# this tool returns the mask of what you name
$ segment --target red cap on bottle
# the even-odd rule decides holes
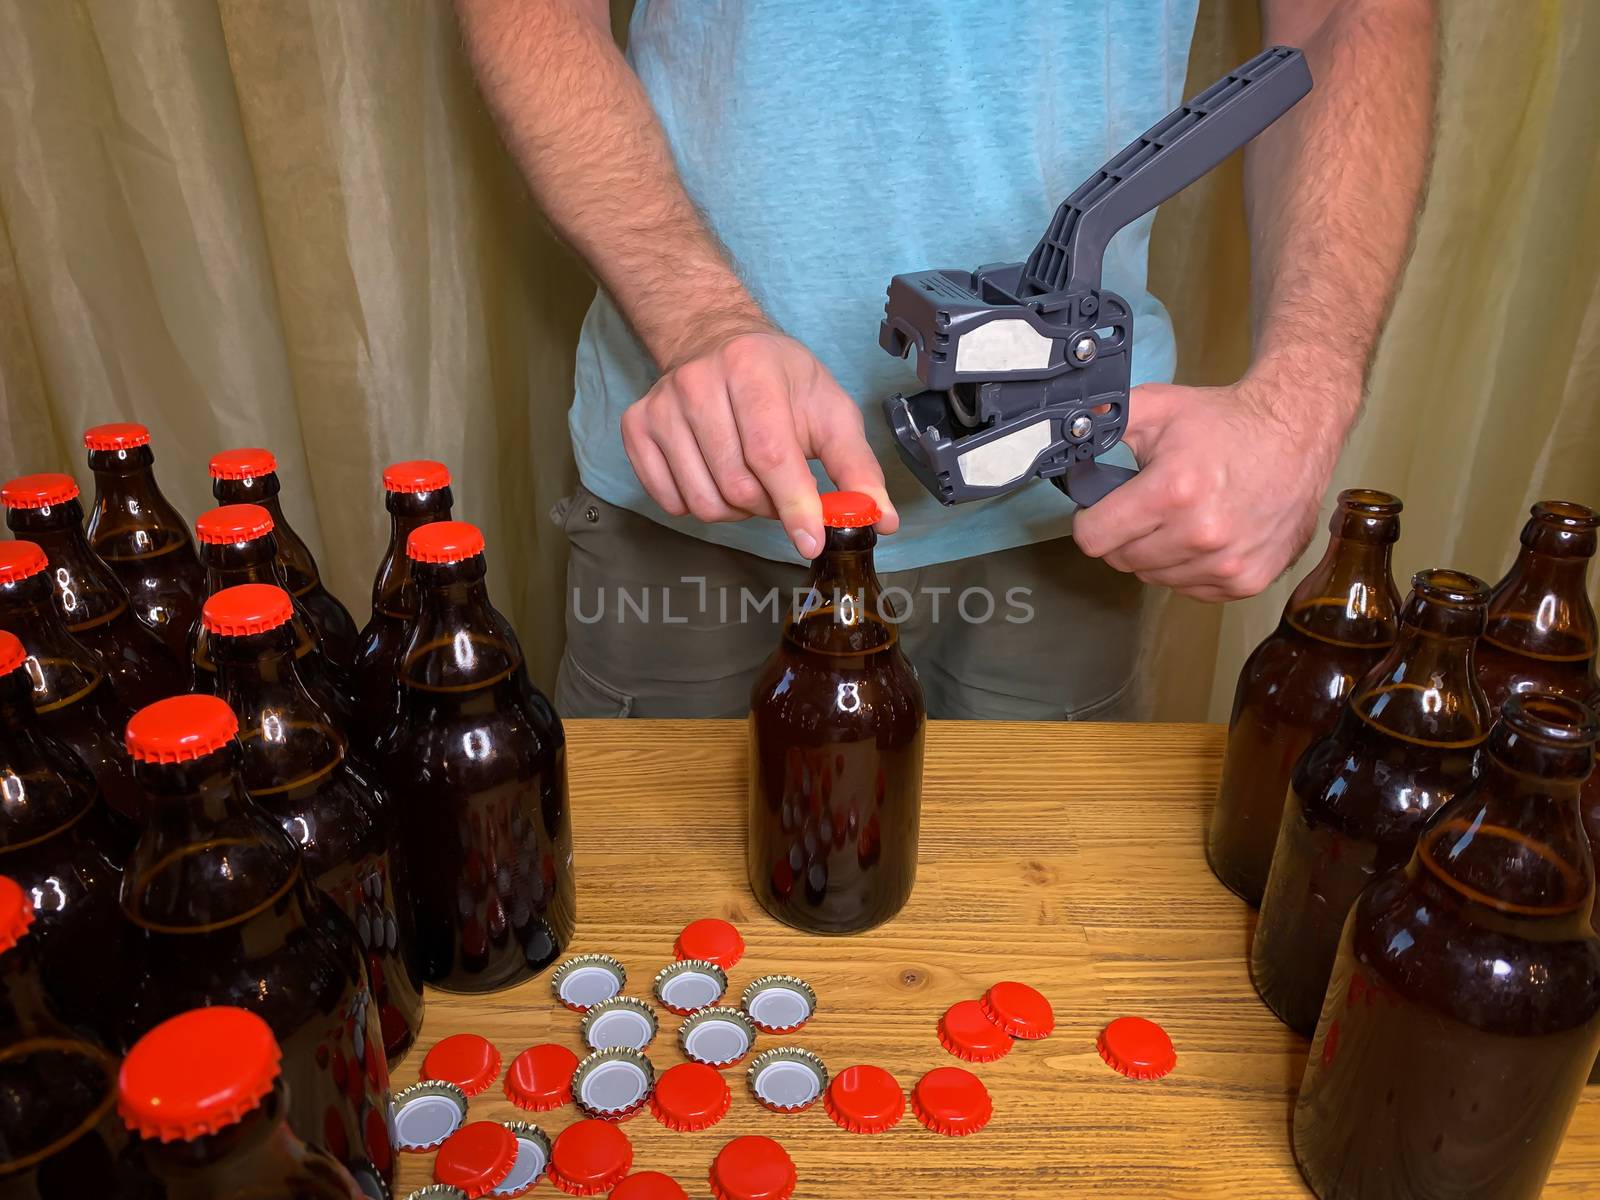
[[[462,1033],[446,1037],[436,1044],[424,1058],[420,1073],[420,1079],[455,1083],[470,1097],[486,1091],[498,1076],[502,1060],[500,1053],[491,1042],[477,1034]]]
[[[26,660],[27,654],[20,640],[14,634],[0,629],[0,677],[7,675],[21,667]]]
[[[231,1005],[194,1009],[156,1025],[135,1044],[120,1067],[118,1109],[126,1125],[141,1136],[165,1142],[196,1139],[234,1124],[258,1106],[280,1074],[281,1051],[269,1025],[257,1014]]]
[[[589,1196],[608,1191],[625,1178],[633,1162],[633,1149],[627,1136],[613,1123],[596,1119],[586,1119],[573,1124],[559,1134],[553,1143],[548,1172],[551,1181],[562,1191],[575,1196]]]
[[[875,1134],[885,1132],[899,1123],[905,1111],[905,1098],[895,1077],[883,1068],[870,1065],[858,1065],[847,1068],[835,1076],[824,1097],[825,1110],[834,1122],[848,1131],[861,1134]]]
[[[226,637],[249,636],[280,627],[291,620],[293,613],[292,599],[285,590],[274,585],[253,583],[234,586],[216,592],[205,601],[202,611],[202,622],[207,632]]]
[[[215,508],[201,515],[196,522],[197,539],[206,544],[234,544],[254,540],[273,532],[274,522],[271,513],[264,507],[253,504],[235,504]]]
[[[670,1177],[659,1172],[650,1171],[637,1173],[628,1177],[611,1192],[607,1200],[689,1200],[688,1194],[683,1187]]]
[[[994,1061],[1008,1053],[1014,1045],[1012,1037],[988,1018],[980,1002],[972,1000],[960,1001],[945,1012],[937,1027],[937,1033],[942,1046],[954,1056],[969,1062],[980,1063]]]
[[[92,451],[114,451],[147,445],[151,441],[149,430],[142,424],[131,422],[117,422],[97,425],[86,430],[83,436],[83,442],[86,448]]]
[[[549,1111],[572,1101],[572,1080],[579,1061],[577,1055],[566,1047],[553,1043],[544,1043],[526,1049],[515,1058],[508,1069],[504,1087],[507,1098],[519,1108],[530,1111]]]
[[[0,541],[0,585],[12,584],[46,571],[48,563],[47,556],[41,547],[30,541],[22,540]]]
[[[129,754],[137,761],[152,763],[179,763],[200,758],[225,746],[238,732],[238,721],[233,711],[225,701],[210,695],[190,694],[174,696],[154,702],[135,713],[127,726],[126,743]]]
[[[993,1023],[1013,1037],[1029,1040],[1037,1040],[1048,1036],[1054,1030],[1054,1015],[1048,1000],[1034,988],[1017,982],[1002,982],[994,984],[980,1000],[984,1013]]]
[[[681,1132],[693,1132],[709,1128],[724,1117],[731,1106],[731,1090],[721,1074],[709,1065],[696,1062],[685,1062],[671,1067],[659,1077],[649,1102],[653,1114],[665,1127]]]
[[[449,486],[451,482],[449,470],[443,463],[431,460],[411,460],[392,464],[383,471],[382,480],[386,491],[392,493],[414,493],[432,491]]]
[[[411,532],[407,540],[406,552],[409,559],[420,562],[443,564],[456,563],[483,553],[485,549],[484,537],[479,529],[470,523],[458,521],[440,521],[421,526]]]
[[[450,1136],[439,1148],[434,1166],[435,1182],[459,1188],[471,1200],[484,1196],[506,1179],[516,1164],[519,1150],[518,1139],[511,1130],[499,1122],[484,1120],[467,1124]]]
[[[731,969],[744,954],[745,944],[737,929],[726,921],[714,918],[703,918],[692,922],[682,930],[675,941],[674,952],[677,960],[696,959],[712,962],[725,970]]]
[[[1130,1078],[1148,1080],[1161,1078],[1173,1070],[1177,1062],[1176,1052],[1170,1037],[1159,1025],[1141,1017],[1127,1016],[1114,1020],[1102,1031],[1097,1040],[1097,1048],[1104,1061],[1115,1070]]]
[[[833,491],[821,495],[824,525],[834,528],[854,528],[870,526],[882,518],[882,512],[876,500],[864,493],[852,491]]]
[[[32,904],[25,890],[11,877],[0,875],[0,954],[10,951],[26,934],[34,919]]]
[[[0,487],[0,500],[8,509],[36,509],[64,503],[78,497],[80,493],[78,486],[71,476],[60,473],[41,473],[14,478]]]
[[[948,1136],[966,1136],[985,1128],[992,1116],[992,1102],[985,1086],[975,1075],[961,1068],[941,1067],[929,1072],[917,1083],[912,1093],[912,1106],[920,1122],[931,1131]]]
[[[208,464],[210,477],[214,479],[235,480],[250,480],[276,471],[276,459],[272,452],[264,448],[251,447],[226,450],[213,455]]]
[[[792,1159],[778,1142],[763,1136],[743,1136],[726,1143],[713,1162],[709,1175],[710,1189],[716,1200],[785,1200],[792,1195],[797,1185],[797,1173]]]

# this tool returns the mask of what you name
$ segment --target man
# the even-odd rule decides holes
[[[1135,479],[1082,513],[1043,482],[983,503],[943,509],[896,460],[878,402],[916,381],[875,343],[885,285],[895,272],[1023,257],[1064,195],[1181,100],[1197,0],[840,0],[637,0],[626,60],[612,40],[605,0],[455,0],[481,87],[552,226],[587,262],[602,286],[580,339],[571,426],[582,489],[559,513],[572,542],[568,644],[556,700],[563,715],[741,715],[754,671],[776,643],[771,619],[739,620],[741,598],[800,587],[823,536],[818,486],[866,491],[880,503],[878,570],[913,598],[902,636],[936,716],[1061,718],[1130,713],[1141,580],[1218,602],[1263,590],[1306,545],[1340,448],[1359,411],[1366,368],[1409,244],[1430,138],[1436,21],[1432,0],[1261,0],[1265,42],[1302,47],[1316,81],[1312,93],[1249,148],[1246,199],[1252,243],[1255,350],[1249,372],[1229,388],[1175,388],[1171,322],[1145,286],[1149,217],[1123,230],[1106,255],[1105,283],[1135,309],[1134,392],[1126,441],[1143,469]],[[976,623],[954,605],[964,594],[989,595],[995,616]]]

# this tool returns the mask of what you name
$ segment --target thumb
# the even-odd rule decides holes
[[[1146,384],[1135,387],[1130,393],[1127,422],[1122,440],[1127,444],[1141,467],[1145,466],[1155,442],[1189,389],[1169,384]]]

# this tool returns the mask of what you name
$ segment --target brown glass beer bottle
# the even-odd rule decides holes
[[[1491,722],[1491,710],[1473,674],[1473,647],[1484,625],[1489,589],[1482,581],[1461,572],[1435,569],[1416,574],[1396,642],[1384,659],[1358,683],[1332,731],[1311,744],[1295,765],[1251,955],[1251,977],[1262,998],[1288,1026],[1306,1035],[1315,1027],[1344,920],[1361,889],[1375,874],[1407,861],[1423,821],[1475,778],[1475,759]]]
[[[387,1129],[388,1075],[378,1018],[357,937],[346,916],[307,879],[300,853],[276,821],[248,798],[238,777],[242,756],[234,713],[215,696],[186,695],[159,702],[133,715],[126,738],[148,805],[144,827],[125,869],[121,903],[134,928],[139,975],[132,996],[129,1040],[170,1017],[195,1007],[235,1004],[257,1013],[271,1026],[283,1051],[289,1124],[303,1140],[328,1150],[375,1196],[393,1182],[394,1162]]]
[[[127,987],[126,932],[118,900],[122,865],[131,844],[128,833],[107,809],[85,764],[65,745],[43,731],[34,713],[24,648],[15,636],[0,629],[0,870],[38,899],[33,932],[43,950],[43,980],[57,1010],[69,1024],[89,1030],[108,1044],[116,1044],[121,1014],[115,1007]]]
[[[1292,593],[1276,629],[1250,654],[1238,678],[1220,787],[1209,828],[1208,860],[1218,879],[1253,906],[1261,904],[1292,768],[1308,744],[1331,729],[1351,688],[1395,641],[1399,603],[1390,568],[1391,547],[1399,536],[1400,501],[1388,493],[1361,489],[1342,491],[1329,524],[1331,536],[1323,557]]]
[[[0,541],[0,626],[21,640],[28,656],[24,669],[32,684],[31,702],[44,730],[68,745],[87,766],[110,808],[125,822],[138,823],[142,801],[132,776],[132,767],[118,733],[125,725],[130,711],[111,686],[100,659],[69,634],[55,604],[47,572],[47,559],[42,549],[30,541]]]
[[[203,571],[185,521],[162,493],[155,480],[149,431],[139,423],[115,423],[95,426],[84,433],[89,466],[95,477],[95,498],[88,515],[87,536],[91,548],[110,567],[129,596],[135,615],[164,641],[170,654],[180,663],[187,662],[188,636],[203,599]]]
[[[337,1159],[297,1138],[287,1124],[280,1049],[270,1025],[257,1014],[238,1007],[222,1005],[189,1010],[154,1027],[133,1046],[120,1069],[118,1109],[128,1129],[137,1136],[149,1167],[161,1184],[158,1195],[167,1200],[366,1200],[362,1190]]]
[[[779,921],[813,933],[846,934],[870,928],[893,917],[908,900],[915,880],[926,718],[921,686],[898,644],[898,627],[884,602],[873,565],[874,523],[882,516],[875,501],[860,492],[835,492],[822,495],[826,539],[813,568],[805,601],[786,616],[780,644],[753,685],[750,719],[748,873],[756,899]]]
[[[275,528],[271,514],[260,505],[225,505],[203,514],[195,524],[206,574],[207,596],[226,588],[246,584],[266,584],[287,589],[282,568],[276,557]],[[314,624],[298,599],[291,622],[296,641],[295,655],[302,683],[342,728],[348,728],[354,714],[347,679],[326,657]],[[191,635],[194,681],[198,690],[216,693],[215,666],[204,621],[197,621]]]
[[[399,811],[423,976],[429,984],[452,991],[479,992],[508,987],[537,973],[558,958],[573,934],[575,907],[564,734],[561,722],[543,695],[531,684],[515,633],[487,596],[483,536],[470,524],[450,521],[426,524],[410,533],[407,544],[420,606],[397,667],[401,696],[396,722],[379,742],[378,756]]]
[[[259,504],[272,515],[276,537],[276,552],[289,591],[313,623],[328,659],[343,673],[352,666],[359,632],[347,608],[323,586],[312,552],[285,519],[279,499],[280,487],[274,454],[262,448],[243,448],[218,452],[209,462],[213,495],[220,505]]]
[[[1428,819],[1409,863],[1381,874],[1367,886],[1350,912],[1295,1111],[1294,1148],[1304,1176],[1321,1200],[1537,1200],[1600,1044],[1600,940],[1589,923],[1596,893],[1593,866],[1577,807],[1579,785],[1592,769],[1598,728],[1593,714],[1575,700],[1539,692],[1513,695],[1488,740],[1479,777]]]
[[[351,738],[363,751],[370,750],[392,719],[398,694],[396,665],[409,623],[415,617],[418,605],[405,545],[411,531],[427,523],[450,520],[453,501],[448,470],[442,463],[420,460],[392,464],[383,473],[387,509],[391,519],[391,534],[374,581],[371,618],[360,635],[353,674],[358,726]]]
[[[13,533],[40,546],[47,556],[54,600],[70,633],[102,660],[112,684],[128,706],[137,707],[182,690],[185,674],[160,639],[137,619],[126,592],[109,567],[91,550],[83,529],[83,512],[76,483],[65,474],[44,474],[17,478],[0,487],[0,497],[7,509],[7,524]]]
[[[1597,617],[1587,594],[1586,575],[1596,549],[1600,515],[1583,505],[1565,501],[1543,501],[1535,504],[1521,534],[1521,549],[1506,576],[1493,588],[1486,627],[1475,654],[1478,678],[1496,711],[1513,692],[1547,691],[1585,701],[1600,685],[1595,672],[1597,641]]]
[[[296,638],[290,623],[294,607],[288,593],[273,585],[247,584],[222,590],[206,600],[203,615],[218,676],[219,693],[239,718],[243,784],[253,800],[275,818],[298,847],[311,880],[347,914],[358,934],[380,1020],[386,1054],[392,1067],[412,1044],[422,1022],[423,998],[408,905],[396,904],[406,885],[399,863],[398,824],[386,796],[349,754],[346,739],[301,682],[295,658]]]
[[[0,875],[0,1045],[32,1038],[70,1039],[75,1036],[49,998],[43,983],[41,967],[41,948],[35,935],[36,919],[31,899],[17,880]]]

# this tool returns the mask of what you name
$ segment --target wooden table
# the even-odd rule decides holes
[[[670,1133],[645,1112],[622,1126],[635,1145],[635,1168],[669,1172],[695,1197],[706,1197],[708,1163],[730,1137],[757,1132],[782,1140],[798,1165],[801,1200],[969,1200],[973,1197],[1273,1200],[1308,1196],[1290,1156],[1287,1130],[1306,1045],[1269,1015],[1248,983],[1245,955],[1254,915],[1211,876],[1203,858],[1204,825],[1217,780],[1223,736],[1217,727],[934,723],[928,741],[919,882],[908,908],[887,926],[855,938],[802,936],[770,919],[749,896],[744,879],[745,733],[739,722],[568,722],[580,917],[572,952],[610,951],[628,967],[631,992],[644,998],[680,927],[697,916],[721,915],[741,927],[749,951],[730,974],[734,996],[757,974],[783,970],[806,977],[820,994],[819,1014],[803,1032],[781,1040],[815,1049],[834,1071],[858,1062],[884,1065],[908,1089],[928,1069],[957,1062],[938,1045],[933,1026],[946,1007],[1008,977],[1035,984],[1054,1002],[1057,1033],[975,1069],[990,1088],[996,1111],[990,1128],[963,1140],[933,1136],[910,1116],[886,1136],[856,1136],[837,1129],[818,1105],[794,1117],[767,1113],[748,1096],[742,1070],[728,1072],[735,1104],[721,1124],[697,1134]],[[449,1033],[472,1030],[493,1039],[507,1061],[527,1045],[553,1039],[581,1051],[576,1016],[553,1003],[546,975],[507,992],[476,998],[430,993],[421,1044],[396,1071],[396,1087],[413,1082],[424,1050]],[[1094,1038],[1106,1022],[1127,1013],[1159,1020],[1178,1046],[1177,1072],[1157,1083],[1134,1083],[1108,1070],[1097,1055]],[[1574,1198],[1600,1195],[1600,1089],[1591,1089],[1572,1126],[1546,1197]],[[663,1032],[649,1052],[658,1072],[679,1061],[675,1019],[664,1013]],[[471,1119],[521,1117],[496,1086],[472,1102]],[[403,1155],[400,1195],[431,1180],[431,1155]],[[552,1136],[578,1117],[572,1107],[532,1117]],[[546,1180],[532,1195],[560,1195]]]

